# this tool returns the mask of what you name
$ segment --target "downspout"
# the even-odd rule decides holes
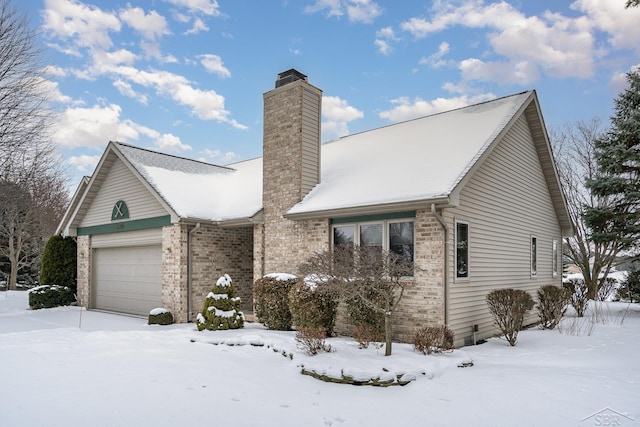
[[[188,249],[187,264],[187,318],[187,322],[192,322],[191,315],[192,310],[191,303],[192,281],[192,244],[191,246],[192,239],[191,235],[195,230],[199,229],[201,224],[198,222],[192,229],[188,231],[187,242]]]
[[[444,272],[443,276],[444,292],[444,323],[447,328],[449,324],[448,313],[448,298],[449,294],[448,285],[448,253],[447,249],[448,243],[448,229],[446,224],[442,216],[437,212],[435,203],[431,203],[431,212],[438,221],[442,227],[444,232],[444,245],[443,249],[444,253]]]

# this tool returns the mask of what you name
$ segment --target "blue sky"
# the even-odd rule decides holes
[[[262,128],[262,94],[272,89],[278,73],[294,67],[308,76],[308,81],[323,90],[323,142],[348,134],[531,89],[537,89],[547,127],[600,116],[605,124],[612,112],[613,98],[626,87],[624,74],[640,64],[640,8],[624,9],[625,0],[450,1],[390,0],[161,0],[134,1],[102,0],[29,0],[25,3],[14,0],[14,5],[28,13],[44,50],[52,105],[59,114],[54,137],[70,173],[70,186],[74,188],[81,176],[91,174],[108,140],[116,140],[181,156],[222,164],[261,156]]]

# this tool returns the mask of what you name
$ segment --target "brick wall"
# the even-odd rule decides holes
[[[91,257],[90,236],[77,236],[77,291],[80,302],[78,303],[83,307],[88,308],[90,304],[90,291],[91,269]]]
[[[188,321],[187,310],[188,303],[187,296],[187,284],[188,276],[187,271],[188,247],[187,243],[189,226],[179,223],[163,227],[162,232],[162,298],[163,306],[172,312],[176,322],[183,323]]]
[[[232,278],[236,291],[237,296],[242,299],[241,309],[247,313],[252,312],[253,266],[253,227],[229,228],[223,228],[212,225],[202,225],[191,234],[192,279],[192,320],[195,320],[197,313],[201,311],[206,297],[220,276],[227,274]]]
[[[307,244],[306,239],[311,236],[300,234],[313,229],[314,225],[309,226],[283,218],[284,214],[304,197],[302,181],[303,167],[302,155],[303,145],[303,130],[307,127],[320,126],[320,110],[316,111],[317,117],[311,117],[303,115],[303,101],[305,97],[317,97],[318,104],[323,92],[304,81],[298,81],[280,87],[264,94],[263,164],[264,249],[263,256],[264,273],[279,272],[295,272],[301,258],[307,252],[304,248]]]

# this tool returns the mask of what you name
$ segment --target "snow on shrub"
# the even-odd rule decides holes
[[[172,313],[168,310],[164,308],[155,308],[150,311],[148,318],[148,324],[169,325],[174,323],[174,319]]]
[[[525,315],[533,308],[534,302],[531,296],[525,291],[517,289],[506,288],[492,291],[486,297],[487,304],[495,322],[511,346],[516,346],[518,332],[522,329]]]
[[[235,288],[229,275],[225,274],[219,278],[205,300],[202,312],[197,315],[197,327],[200,332],[205,329],[212,330],[217,330],[238,329],[244,327],[244,316],[240,309],[241,303],[241,299],[235,296]]]
[[[291,288],[298,280],[296,276],[284,273],[271,273],[255,281],[253,290],[254,296],[254,305],[255,313],[259,321],[265,325],[268,329],[275,330],[290,330],[292,326],[292,317],[288,301],[288,295]]]
[[[74,292],[70,287],[55,285],[43,285],[31,289],[28,291],[29,301],[29,306],[34,309],[50,308],[60,306],[66,306],[71,304],[76,301]]]

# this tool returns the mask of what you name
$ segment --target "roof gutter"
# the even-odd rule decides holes
[[[443,247],[444,257],[444,272],[443,276],[444,294],[444,301],[443,305],[444,313],[444,323],[447,328],[449,325],[448,301],[449,297],[448,279],[448,258],[447,254],[448,238],[448,229],[446,224],[442,216],[437,212],[435,203],[431,203],[431,212],[438,221],[443,228],[444,236],[444,243]]]
[[[369,205],[350,207],[311,211],[303,212],[285,213],[283,216],[288,219],[295,220],[300,220],[324,218],[334,218],[374,214],[381,214],[413,210],[428,209],[430,204],[447,205],[451,202],[448,196],[444,196],[436,198],[425,200],[396,202],[392,203]]]

